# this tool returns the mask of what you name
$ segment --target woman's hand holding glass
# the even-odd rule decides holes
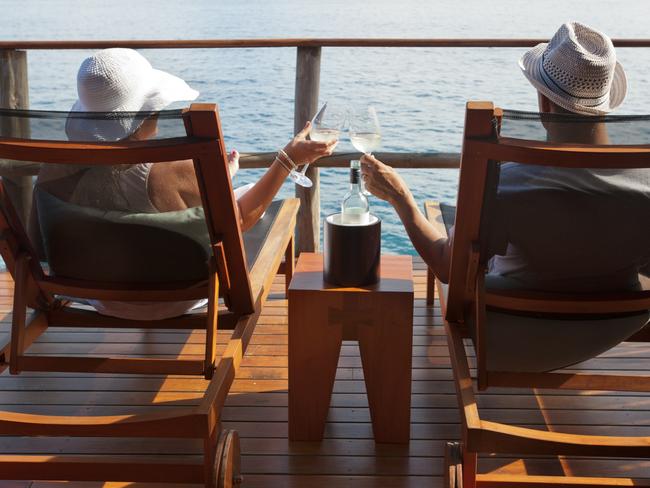
[[[297,166],[307,165],[315,161],[324,156],[330,155],[337,144],[337,140],[324,142],[306,139],[312,128],[311,122],[307,122],[304,127],[283,149]]]
[[[314,117],[309,126],[308,133],[311,141],[325,143],[331,148],[330,153],[337,144],[342,127],[345,120],[345,114],[337,107],[332,108],[328,107],[327,101]],[[303,167],[302,171],[291,171],[289,177],[297,184],[304,187],[311,187],[313,183],[306,175],[308,164]]]

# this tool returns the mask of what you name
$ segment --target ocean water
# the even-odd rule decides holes
[[[318,37],[372,38],[377,37],[439,38],[452,37],[550,37],[563,22],[577,20],[620,38],[648,38],[650,3],[646,0],[546,0],[540,3],[521,0],[272,0],[196,0],[183,2],[170,0],[0,0],[0,40],[68,39],[168,39]],[[322,55],[320,98],[346,105],[375,104],[382,128],[382,151],[459,151],[465,106],[467,100],[489,100],[505,108],[536,110],[536,94],[516,65],[525,49],[507,48],[323,48]],[[283,146],[292,136],[296,48],[244,49],[147,50],[142,52],[156,67],[180,76],[202,93],[199,100],[219,103],[227,146],[242,151],[273,151]],[[76,98],[76,70],[89,51],[29,51],[30,104],[35,109],[68,110]],[[618,113],[650,113],[650,48],[618,49],[618,57],[628,73],[628,97]],[[419,203],[431,198],[453,203],[457,188],[457,170],[400,170]],[[394,211],[385,203],[371,197],[371,210],[383,219],[383,251],[406,254],[414,252]],[[336,212],[347,187],[346,170],[321,169],[322,215]],[[244,184],[259,178],[260,170],[240,170],[235,184]],[[345,136],[336,150],[353,151]],[[293,187],[287,183],[279,195],[293,195]]]

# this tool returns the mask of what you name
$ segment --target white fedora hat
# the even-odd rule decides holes
[[[160,70],[154,69],[146,58],[134,50],[123,48],[113,48],[103,50],[85,59],[80,66],[77,77],[77,89],[79,98],[72,107],[66,123],[66,133],[71,140],[94,140],[115,141],[129,136],[138,128],[146,116],[137,116],[134,112],[153,112],[161,110],[176,101],[190,101],[198,98],[199,92],[193,89],[182,79]],[[94,116],[79,112],[115,113],[113,117]],[[132,112],[134,115],[120,115],[115,112]]]
[[[526,77],[536,89],[556,104],[572,112],[590,115],[605,114],[619,106],[625,98],[627,87],[626,75],[621,65],[617,62],[614,47],[610,38],[604,34],[581,23],[571,22],[561,26],[549,43],[540,44],[523,55],[519,61],[519,65]]]

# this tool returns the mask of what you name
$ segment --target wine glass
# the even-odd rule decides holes
[[[343,112],[334,108],[329,107],[326,101],[312,120],[312,124],[309,136],[311,140],[322,142],[328,142],[338,140],[342,128],[345,120]],[[311,187],[314,183],[305,175],[309,164],[305,164],[301,171],[292,170],[289,175],[290,179],[295,183],[304,187]]]
[[[349,134],[351,142],[355,149],[365,154],[370,155],[374,150],[378,148],[381,142],[381,131],[376,110],[371,104],[362,109],[352,110],[349,123]],[[366,190],[362,180],[362,192],[367,196],[372,195]],[[360,166],[360,162],[356,161],[351,161],[352,166]]]

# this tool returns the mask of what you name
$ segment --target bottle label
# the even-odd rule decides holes
[[[360,180],[360,170],[357,168],[351,168],[350,171],[350,183],[353,184],[358,184]]]

